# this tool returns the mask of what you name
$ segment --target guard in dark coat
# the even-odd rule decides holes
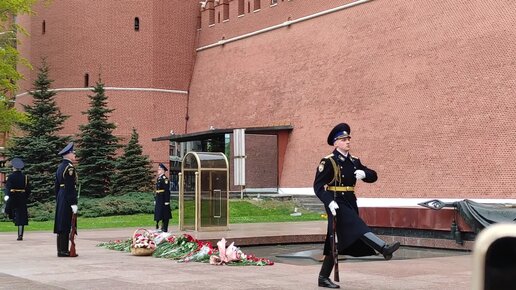
[[[65,148],[58,153],[63,159],[56,172],[55,186],[56,202],[56,209],[55,216],[54,231],[57,235],[57,257],[70,257],[69,246],[69,236],[71,229],[71,225],[72,213],[77,213],[78,209],[77,205],[78,197],[77,190],[78,178],[76,170],[73,164],[76,160],[73,142],[69,143]]]
[[[333,216],[336,216],[336,228],[339,254],[355,256],[361,256],[376,255],[375,250],[383,255],[386,260],[391,260],[393,252],[401,245],[397,242],[391,245],[387,244],[377,236],[372,233],[370,229],[359,216],[357,199],[354,193],[357,179],[371,184],[377,180],[377,173],[363,165],[358,157],[349,154],[351,137],[349,124],[341,123],[333,128],[327,139],[328,144],[335,147],[334,152],[321,160],[316,173],[314,184],[314,190],[319,199],[324,203],[328,218],[327,234],[324,249],[325,258],[318,279],[318,286],[332,288],[340,288],[340,286],[332,282],[329,278],[334,265],[334,260],[331,250],[331,245],[333,237]]]
[[[7,177],[4,195],[4,200],[6,203],[6,212],[13,221],[16,226],[18,226],[18,236],[17,240],[23,240],[24,226],[28,224],[28,217],[27,204],[31,191],[28,177],[21,171],[24,167],[23,161],[19,158],[14,158],[10,161],[14,171]]]
[[[160,163],[158,167],[158,176],[156,184],[155,198],[155,202],[154,219],[156,222],[156,229],[160,228],[159,227],[159,221],[162,221],[162,226],[161,230],[164,232],[168,232],[168,227],[169,221],[171,217],[170,196],[170,185],[169,180],[164,173],[169,170],[167,168],[164,164]]]

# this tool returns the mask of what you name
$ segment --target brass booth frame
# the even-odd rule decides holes
[[[228,230],[229,220],[229,165],[226,155],[220,152],[192,152],[187,153],[183,158],[179,175],[179,229],[182,231],[188,230],[201,231],[213,231]],[[189,200],[193,199],[193,216],[191,210],[188,206]]]

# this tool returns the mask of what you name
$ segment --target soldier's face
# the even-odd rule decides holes
[[[66,158],[73,162],[76,162],[76,156],[75,151],[73,151],[69,153],[64,157]]]
[[[337,139],[334,144],[335,147],[343,151],[348,152],[350,149],[350,137],[346,137],[346,138]]]

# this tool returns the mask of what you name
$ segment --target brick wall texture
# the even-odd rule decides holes
[[[219,128],[267,126],[291,124],[294,129],[290,135],[282,172],[278,172],[281,187],[311,187],[318,161],[333,149],[325,143],[327,134],[336,123],[348,122],[352,129],[352,154],[360,157],[363,163],[379,173],[379,181],[370,185],[359,185],[358,194],[363,197],[399,197],[515,198],[516,166],[514,154],[516,143],[515,117],[516,29],[512,21],[516,16],[516,1],[447,0],[431,1],[398,1],[376,0],[212,48],[195,51],[200,47],[343,5],[352,1],[322,0],[280,0],[273,6],[262,0],[259,11],[253,11],[255,1],[244,0],[244,16],[238,16],[238,0],[214,2],[215,24],[209,25],[209,9],[203,9],[194,1],[103,1],[54,0],[50,6],[39,9],[36,16],[18,19],[31,33],[30,38],[22,38],[21,51],[35,65],[42,56],[47,56],[55,88],[82,87],[85,72],[94,81],[100,72],[106,86],[184,90],[189,94],[109,91],[110,103],[116,110],[112,117],[120,125],[117,134],[128,135],[132,126],[136,126],[147,153],[156,161],[166,160],[168,142],[151,142],[150,138],[167,135],[171,129],[178,133],[203,131],[212,126]],[[73,115],[64,133],[73,133],[84,117],[77,114],[88,106],[83,93],[60,92],[58,99],[64,112]],[[219,22],[217,17],[224,3],[229,4],[229,20]],[[22,89],[26,89],[36,73],[28,71]],[[137,33],[133,28],[134,17],[140,17],[141,28]],[[41,35],[41,24],[45,19],[46,33]]]

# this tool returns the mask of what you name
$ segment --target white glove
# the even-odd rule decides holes
[[[72,211],[75,215],[76,214],[78,210],[78,206],[76,205],[71,205]]]
[[[333,216],[336,216],[336,210],[340,208],[339,207],[338,205],[335,201],[331,201],[329,205],[328,206],[328,207],[330,210]]]
[[[362,170],[356,170],[354,173],[357,180],[361,180],[365,178],[366,176],[365,172]]]
[[[7,196],[4,196],[4,200],[6,203],[9,199],[9,196],[5,195]]]
[[[153,204],[156,205],[156,201],[154,201]]]
[[[170,203],[169,202],[165,202],[164,205],[169,205]]]

